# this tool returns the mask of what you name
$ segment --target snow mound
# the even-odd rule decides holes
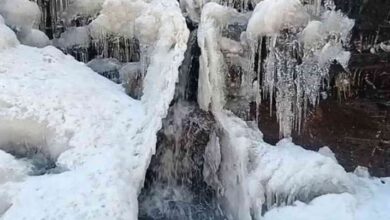
[[[351,174],[351,178],[356,188],[356,193],[354,194],[345,193],[341,194],[330,194],[321,196],[315,199],[311,202],[307,204],[297,201],[291,206],[282,207],[274,209],[266,213],[263,220],[283,220],[287,219],[292,220],[326,220],[330,219],[335,220],[386,220],[390,218],[390,214],[388,211],[390,208],[390,179],[388,178],[381,179],[373,178],[361,178]]]
[[[247,32],[253,37],[269,35],[276,34],[283,29],[289,27],[299,27],[306,24],[308,22],[309,16],[299,0],[265,0],[257,4],[251,18],[248,23]]]
[[[90,45],[91,40],[89,35],[89,31],[88,27],[71,27],[66,29],[66,31],[61,34],[60,38],[56,39],[55,40],[54,44],[58,47],[62,49],[70,49],[74,47],[84,48],[88,48]]]
[[[16,36],[14,32],[4,24],[0,22],[0,51],[8,48],[17,46],[19,43]],[[2,17],[0,15],[0,21]]]
[[[6,24],[16,30],[21,31],[26,31],[32,28],[34,24],[39,21],[41,15],[40,10],[38,6],[35,2],[27,0],[0,0],[0,13],[3,17]]]
[[[35,29],[32,29],[26,33],[21,33],[21,36],[18,37],[21,43],[28,46],[39,47],[37,48],[42,48],[51,44],[51,42],[47,36],[46,35],[46,34],[39,30]]]
[[[70,0],[68,8],[66,10],[66,16],[71,19],[72,18],[79,15],[82,16],[93,16],[99,13],[99,12],[102,8],[102,6],[105,1],[106,0]]]
[[[39,22],[41,17],[41,12],[36,2],[32,1],[24,0],[0,0],[0,14],[4,19],[4,23],[10,27],[16,34],[20,42],[21,43],[30,46],[38,47],[42,48],[51,44],[51,42],[44,32],[33,28],[37,28]]]
[[[90,24],[91,28],[92,35],[94,38],[98,38],[111,34],[119,35],[125,37],[130,38],[135,35],[134,29],[134,25],[135,19],[141,15],[147,7],[147,3],[142,0],[106,0],[103,5],[102,9],[99,16]]]

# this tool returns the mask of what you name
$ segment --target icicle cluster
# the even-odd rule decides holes
[[[269,95],[272,114],[273,97],[275,97],[275,102],[281,137],[289,137],[294,129],[299,131],[309,105],[318,105],[321,89],[326,89],[325,79],[327,79],[330,65],[334,61],[338,62],[346,69],[350,55],[344,48],[349,43],[349,33],[355,23],[346,17],[339,11],[335,11],[331,1],[326,1],[326,7],[320,7],[320,1],[311,1],[305,6],[298,0],[280,0],[276,1],[266,0],[258,4],[248,24],[247,33],[252,45],[265,38],[268,43],[268,53],[264,64],[264,70],[261,84],[264,98]],[[253,62],[255,55],[258,51],[252,50],[251,58]]]

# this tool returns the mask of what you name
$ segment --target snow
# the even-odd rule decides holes
[[[45,47],[46,46],[51,45],[51,41],[49,39],[46,35],[46,34],[39,30],[35,29],[32,29],[26,33],[24,32],[20,33],[20,34],[18,37],[21,43],[25,45],[30,46],[41,48]]]
[[[20,181],[27,176],[28,172],[30,169],[29,165],[25,162],[23,161],[17,160],[10,154],[3,152],[5,151],[0,151],[0,185],[10,181]],[[1,207],[0,209],[0,214],[1,212]]]
[[[27,31],[33,27],[40,19],[40,9],[36,3],[28,0],[0,0],[0,13],[3,17],[6,24],[11,27],[19,31]]]
[[[290,140],[286,139],[282,140],[275,146],[269,145],[262,140],[262,134],[258,129],[251,127],[241,119],[226,111],[222,111],[214,114],[218,123],[218,128],[222,131],[220,138],[222,160],[218,175],[222,184],[223,192],[223,196],[227,210],[231,211],[234,219],[251,219],[250,212],[259,218],[261,216],[263,204],[268,211],[276,206],[290,205],[297,200],[308,202],[316,197],[330,193],[334,193],[355,192],[353,182],[343,168],[332,159],[315,152],[305,150],[299,146],[294,145]]]
[[[358,177],[351,174],[351,179],[354,180],[354,184],[357,188],[355,194],[346,193],[340,194],[329,194],[318,197],[311,202],[307,204],[301,202],[297,202],[292,206],[288,206],[274,209],[266,213],[263,219],[266,220],[283,220],[287,219],[296,220],[326,220],[330,219],[335,220],[382,220],[389,219],[390,215],[388,211],[390,207],[390,199],[389,195],[390,191],[390,178],[385,178],[381,179],[375,178],[370,179]]]
[[[148,3],[144,1],[140,0],[106,0],[103,5],[102,9],[99,16],[90,24],[91,28],[92,36],[96,38],[111,34],[116,34],[125,37],[130,38],[134,36],[134,23],[135,19],[141,15],[146,9]]]
[[[59,217],[64,219],[91,218],[100,219],[106,215],[112,218],[130,217],[135,214],[122,205],[131,202],[121,196],[121,190],[130,191],[129,196],[136,193],[135,188],[121,186],[121,181],[130,178],[123,173],[130,172],[133,165],[127,164],[119,152],[134,155],[131,137],[137,126],[133,123],[143,120],[143,106],[128,98],[122,91],[120,87],[116,86],[105,80],[71,57],[64,55],[53,47],[47,47],[43,49],[36,49],[24,46],[2,52],[0,66],[2,72],[0,84],[3,89],[0,100],[9,104],[2,108],[0,116],[1,120],[12,119],[7,123],[2,123],[0,127],[20,137],[28,137],[18,140],[40,148],[52,158],[57,159],[57,166],[70,171],[59,174],[29,177],[21,184],[20,192],[12,198],[12,205],[3,216],[3,219],[44,218],[54,219]],[[31,120],[32,127],[23,122],[24,127],[16,126],[17,120]],[[4,145],[10,142],[14,144],[14,148],[20,146],[13,139],[3,140]],[[143,158],[131,160],[136,164]],[[0,186],[0,191],[7,189]],[[30,210],[23,213],[19,210]],[[6,150],[6,145],[0,147]]]
[[[318,151],[318,153],[322,155],[330,158],[337,163],[338,162],[335,155],[331,150],[329,147],[325,146],[323,147],[321,147]]]
[[[0,36],[1,36],[0,41],[0,51],[4,50],[5,49],[19,45],[19,41],[18,41],[16,36],[15,33],[4,24],[0,22]],[[1,21],[2,16],[0,14],[0,21]]]
[[[70,49],[74,47],[84,48],[88,48],[90,45],[91,40],[88,27],[83,26],[81,27],[71,27],[66,29],[66,31],[61,34],[60,38],[56,39],[55,40],[54,44],[58,47],[62,48],[63,49]]]
[[[84,65],[51,46],[41,49],[22,46],[4,49],[0,53],[0,86],[2,90],[0,97],[0,121],[8,120],[0,125],[0,129],[14,135],[3,137],[0,148],[6,150],[12,145],[12,150],[22,151],[26,147],[41,151],[51,159],[56,160],[56,165],[64,172],[34,176],[28,176],[20,182],[8,181],[0,186],[0,214],[3,219],[137,219],[137,197],[143,184],[145,174],[156,144],[156,133],[161,127],[161,119],[167,114],[167,110],[173,97],[178,74],[178,69],[184,57],[188,35],[188,31],[177,2],[173,0],[142,3],[159,14],[161,23],[150,54],[150,65],[148,66],[144,85],[144,94],[141,101],[133,100],[126,95],[121,87],[100,76]],[[11,35],[8,31],[1,31],[1,40],[4,36]],[[0,162],[16,161],[8,157]],[[19,121],[27,125],[30,121],[30,126],[18,126]],[[2,25],[3,30],[9,30]]]
[[[299,0],[265,0],[257,4],[254,11],[248,24],[247,31],[252,37],[253,39],[258,36],[262,36],[276,34],[284,28],[299,27],[306,24],[308,22],[309,16],[302,5]]]
[[[68,8],[66,10],[66,14],[68,18],[72,18],[76,16],[93,16],[99,13],[99,12],[102,8],[102,6],[105,1],[106,0],[70,0]]]
[[[40,47],[44,47],[50,45],[51,43],[48,37],[42,32],[40,30],[34,29],[38,24],[40,20],[41,14],[40,10],[37,4],[34,2],[26,0],[0,0],[0,15],[4,18],[0,19],[5,21],[3,22],[15,31],[20,43],[30,46]]]

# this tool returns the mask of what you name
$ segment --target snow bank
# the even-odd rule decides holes
[[[19,45],[19,41],[18,41],[16,36],[15,33],[4,24],[0,22],[0,47],[0,51],[5,49]],[[0,21],[2,17],[0,15]]]
[[[161,127],[161,121],[165,116],[173,96],[178,75],[178,69],[184,57],[188,35],[185,21],[175,0],[158,0],[141,3],[159,15],[158,32],[152,47],[144,85],[144,94],[141,101],[132,100],[123,92],[123,88],[103,78],[81,63],[50,46],[42,49],[21,46],[0,51],[0,86],[3,90],[0,94],[0,120],[11,120],[12,123],[0,123],[0,128],[8,134],[1,149],[12,152],[8,146],[19,146],[14,137],[24,137],[26,144],[37,149],[41,147],[54,159],[63,172],[38,176],[28,176],[19,183],[8,182],[0,186],[0,213],[2,219],[136,219],[138,210],[137,197],[143,184],[145,174],[156,145],[156,133]],[[24,120],[30,120],[35,125],[41,125],[43,129],[37,129],[33,127],[8,126]],[[52,140],[41,144],[39,140]],[[124,25],[123,28],[132,29]],[[137,14],[144,13],[138,10]]]

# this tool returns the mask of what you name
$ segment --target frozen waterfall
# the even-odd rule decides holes
[[[358,167],[354,173],[348,173],[338,162],[334,153],[326,146],[317,152],[306,150],[293,143],[292,132],[301,132],[309,110],[316,107],[328,93],[331,81],[330,68],[336,63],[346,72],[336,76],[336,85],[348,90],[342,78],[349,70],[351,32],[356,22],[337,9],[333,0],[58,0],[0,0],[0,220],[45,219],[79,219],[204,220],[328,219],[343,220],[389,220],[390,178],[372,178],[365,168]],[[260,130],[260,107],[267,102],[272,115],[275,109],[281,139],[276,146],[266,143]]]

